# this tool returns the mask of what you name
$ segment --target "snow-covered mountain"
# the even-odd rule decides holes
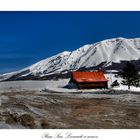
[[[11,80],[22,79],[35,79],[39,78],[44,79],[50,76],[55,75],[65,74],[69,72],[74,70],[83,69],[94,68],[101,65],[104,67],[107,67],[113,63],[119,64],[123,61],[127,61],[134,60],[140,62],[140,38],[131,39],[121,38],[112,38],[114,39],[110,39],[98,42],[94,44],[85,45],[78,49],[74,51],[70,52],[65,51],[49,58],[45,59],[30,66],[22,70],[8,74],[6,74],[0,75],[0,79],[3,80],[7,79]]]

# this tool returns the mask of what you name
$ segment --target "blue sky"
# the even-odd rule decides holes
[[[66,50],[69,51],[74,50],[82,46],[82,45],[94,43],[102,40],[110,38],[119,37],[131,38],[140,37],[140,12],[97,12],[92,12],[0,12],[0,73],[15,71],[21,69],[34,63],[38,61]]]

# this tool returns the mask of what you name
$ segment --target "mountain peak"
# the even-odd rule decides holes
[[[71,53],[72,52],[68,51],[64,51],[60,54],[67,55]]]

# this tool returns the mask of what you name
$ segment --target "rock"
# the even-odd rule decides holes
[[[42,120],[41,123],[41,127],[44,129],[48,128],[49,124],[48,124],[47,120]]]
[[[13,124],[18,123],[18,114],[9,114],[5,121],[5,122],[9,124]]]
[[[27,114],[25,114],[23,115],[18,118],[20,123],[24,126],[27,127],[34,128],[35,126],[35,122],[33,117]]]

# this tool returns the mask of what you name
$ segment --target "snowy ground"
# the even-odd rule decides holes
[[[9,93],[13,92],[17,92],[26,91],[24,92],[30,91],[28,92],[33,91],[38,94],[42,94],[47,95],[51,94],[56,95],[54,94],[67,97],[84,98],[123,98],[127,100],[129,99],[131,100],[135,99],[138,103],[140,101],[137,97],[136,95],[140,95],[140,88],[130,88],[133,90],[127,90],[127,87],[122,85],[119,87],[113,89],[88,89],[82,90],[74,88],[72,89],[65,87],[68,84],[69,80],[70,79],[62,79],[64,80],[52,81],[16,81],[4,82],[0,82],[0,93],[5,93],[9,92]],[[0,98],[0,103],[1,105],[1,100],[3,100],[3,98]],[[135,89],[137,89],[136,92],[135,91],[134,93]],[[136,96],[136,98],[134,97]]]
[[[0,92],[15,91],[22,91],[27,90],[40,91],[45,90],[51,92],[69,92],[67,93],[76,92],[87,92],[98,91],[93,89],[89,90],[79,90],[75,88],[71,87],[70,88],[64,87],[68,85],[69,81],[69,79],[62,79],[64,80],[52,81],[54,80],[40,81],[16,81],[4,82],[0,82]],[[99,89],[98,90],[99,92]]]
[[[70,87],[71,86],[66,87],[68,84],[70,79],[62,79],[64,80],[59,80],[55,81],[51,80],[43,81],[16,81],[4,82],[0,82],[0,92],[14,91],[18,91],[31,90],[40,91],[46,89],[46,91],[53,92],[69,92],[67,93],[75,92],[79,92],[77,93],[84,92],[92,92],[103,91],[99,89],[98,89],[79,90],[72,86]],[[108,84],[109,88],[110,88],[111,83],[117,79],[120,84],[121,82],[122,79],[112,74],[106,74],[106,78],[108,79]],[[121,85],[117,87],[112,88],[115,90],[119,90],[128,91],[128,88],[129,87],[119,84]],[[140,92],[140,87],[137,87],[131,86],[131,89],[129,91],[133,91]]]

